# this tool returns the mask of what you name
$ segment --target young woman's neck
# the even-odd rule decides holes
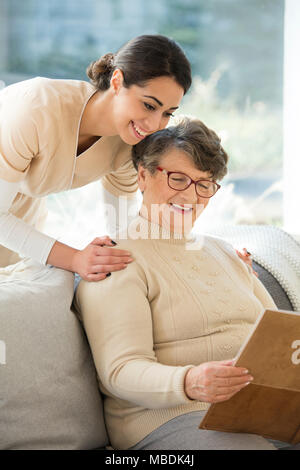
[[[89,100],[85,107],[81,120],[79,132],[79,137],[84,138],[90,138],[94,136],[112,136],[117,134],[114,124],[112,111],[113,107],[113,94],[110,89],[102,92],[98,90]]]

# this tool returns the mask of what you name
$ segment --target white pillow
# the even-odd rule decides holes
[[[93,449],[105,446],[108,442],[103,416],[102,402],[98,387],[96,372],[85,334],[77,318],[71,310],[73,295],[74,277],[72,273],[59,269],[41,265],[26,259],[6,268],[0,268],[0,342],[1,346],[0,369],[0,449]]]

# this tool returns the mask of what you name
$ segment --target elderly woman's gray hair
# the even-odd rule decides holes
[[[221,145],[221,140],[214,131],[210,129],[200,120],[192,117],[182,116],[177,119],[177,123],[146,137],[132,149],[132,159],[136,170],[140,164],[152,174],[154,174],[162,156],[167,152],[173,148],[181,150],[191,158],[196,168],[205,172],[209,172],[214,180],[220,180],[227,174],[227,168],[228,156]]]

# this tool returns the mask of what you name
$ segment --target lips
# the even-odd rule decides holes
[[[192,207],[184,204],[184,205],[177,204],[173,203],[170,203],[171,208],[175,211],[182,214],[188,214],[192,213],[193,209]]]
[[[131,120],[131,125],[135,136],[140,140],[146,137],[149,133],[147,133],[138,126],[132,121]]]

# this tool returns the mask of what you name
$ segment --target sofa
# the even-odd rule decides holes
[[[107,449],[110,445],[105,426],[102,397],[99,391],[97,375],[85,333],[73,307],[74,274],[49,266],[42,266],[29,259],[24,259],[15,265],[0,269],[0,449],[71,450]],[[245,246],[252,254],[254,268],[280,310],[300,310],[297,288],[300,293],[300,244],[283,231],[274,227],[250,226],[229,227],[216,227],[209,233],[225,238],[238,248]],[[79,280],[77,275],[75,288]]]

